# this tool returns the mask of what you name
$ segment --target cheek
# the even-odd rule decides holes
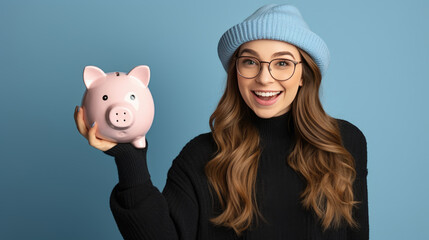
[[[300,85],[300,78],[296,78],[298,79],[289,79],[292,81],[288,81],[284,83],[282,83],[282,85],[285,90],[285,98],[291,102],[293,101],[297,93],[298,89]]]
[[[286,91],[286,92],[293,91],[291,92],[297,91],[297,90],[299,86],[299,82],[295,82],[297,83],[292,83],[282,84]]]
[[[248,88],[245,80],[248,80],[246,79],[245,79],[238,77],[237,80],[239,91],[242,97],[245,98],[247,91],[248,93]]]

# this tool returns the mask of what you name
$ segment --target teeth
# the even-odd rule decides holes
[[[270,97],[276,95],[280,93],[280,91],[274,92],[262,92],[254,91],[255,94],[259,96],[266,97]]]

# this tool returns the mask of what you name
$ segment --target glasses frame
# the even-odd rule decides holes
[[[236,69],[237,73],[242,77],[248,79],[250,79],[258,77],[260,75],[262,68],[262,63],[268,63],[268,69],[270,74],[272,78],[278,81],[286,81],[290,79],[294,74],[296,69],[296,65],[302,63],[302,61],[299,61],[299,62],[289,59],[283,58],[279,58],[273,59],[270,61],[262,61],[254,57],[248,56],[238,56],[235,61]],[[292,62],[294,65],[294,69],[290,77],[286,79],[278,79],[274,77],[271,71],[271,63],[276,60],[284,60]],[[260,63],[259,66],[259,72],[253,77],[246,77],[241,74],[238,68],[238,60],[241,58],[250,58],[254,59],[258,62]]]

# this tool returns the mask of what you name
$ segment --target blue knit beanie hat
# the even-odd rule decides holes
[[[232,27],[223,34],[218,44],[218,54],[224,68],[227,72],[229,61],[236,49],[245,42],[261,39],[281,40],[297,46],[307,52],[312,58],[320,69],[322,76],[326,73],[330,57],[328,48],[324,41],[317,35],[311,31],[297,8],[291,5],[281,4],[270,4],[261,7],[242,22]]]

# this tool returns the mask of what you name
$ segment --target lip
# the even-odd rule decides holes
[[[270,100],[263,100],[261,99],[254,93],[255,91],[260,92],[279,92],[279,91],[275,91],[269,90],[271,91],[263,90],[253,90],[251,91],[254,98],[257,103],[264,106],[269,106],[275,104],[279,98],[283,93],[283,91],[280,91],[280,93],[274,98]]]

